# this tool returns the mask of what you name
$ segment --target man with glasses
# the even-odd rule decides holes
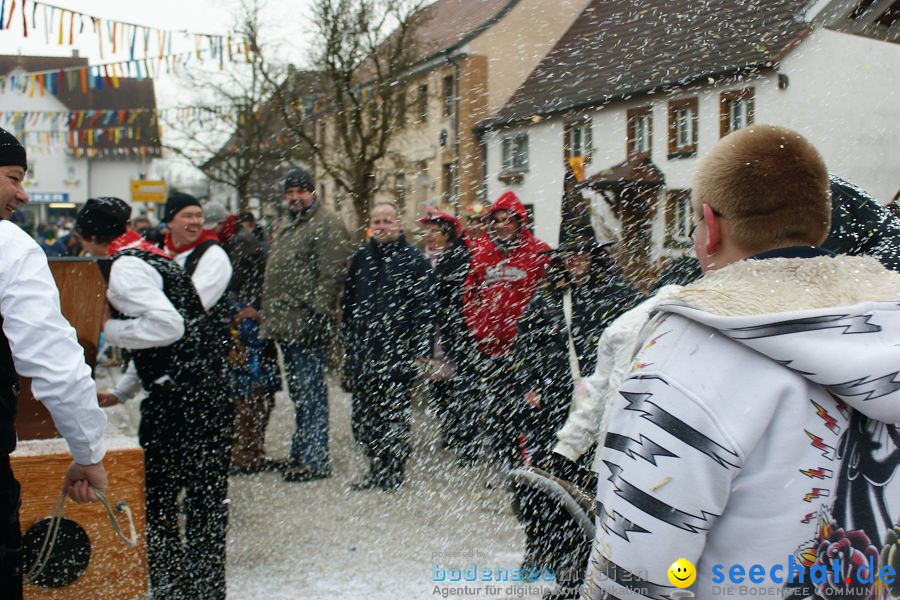
[[[657,316],[645,327],[627,378],[611,400],[609,426],[599,464],[597,530],[586,597],[657,598],[692,592],[697,599],[733,595],[739,587],[741,597],[875,597],[877,586],[893,581],[895,526],[900,520],[900,489],[898,485],[900,401],[900,276],[870,257],[837,256],[820,247],[829,232],[832,206],[824,161],[810,143],[791,129],[755,124],[724,137],[700,163],[693,186],[694,249],[705,276],[656,306]],[[690,560],[691,570],[675,570],[678,559]],[[879,573],[891,579],[878,584]]]
[[[518,321],[544,275],[548,259],[549,246],[535,237],[528,229],[528,218],[524,206],[511,190],[500,196],[487,211],[489,241],[472,247],[473,258],[463,293],[463,307],[466,324],[479,349],[477,390],[482,399],[482,422],[480,434],[487,438],[492,451],[506,462],[516,462],[521,453],[516,435],[519,414],[526,410],[515,396],[512,356]]]

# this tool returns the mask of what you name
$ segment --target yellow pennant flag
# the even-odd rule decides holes
[[[58,44],[63,46],[64,34],[64,19],[66,11],[60,10],[59,34],[58,39]]]

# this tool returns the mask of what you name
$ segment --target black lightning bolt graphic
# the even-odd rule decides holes
[[[606,533],[613,533],[628,542],[632,541],[628,537],[628,532],[637,533],[649,533],[651,532],[633,523],[619,513],[615,511],[610,515],[605,509],[603,503],[598,501],[597,504],[597,514],[600,518],[600,525]]]
[[[645,419],[663,429],[673,436],[702,453],[708,456],[724,468],[737,467],[738,454],[714,441],[649,400],[654,395],[650,393],[639,393],[619,392],[630,403],[626,410],[637,412]]]
[[[670,600],[670,595],[676,588],[670,586],[658,585],[644,579],[637,574],[633,573],[622,567],[610,561],[604,557],[600,559],[598,566],[601,573],[605,575],[605,578],[622,588],[626,588],[632,593],[640,596],[644,596],[658,600]],[[604,579],[601,575],[601,580]]]
[[[678,458],[678,456],[657,444],[642,434],[639,441],[626,436],[610,432],[606,436],[605,447],[627,454],[631,458],[636,460],[638,456],[657,467],[655,457],[671,457]]]
[[[792,320],[727,330],[726,334],[735,339],[753,339],[834,328],[843,328],[842,334],[855,334],[879,332],[883,329],[879,326],[869,323],[873,315],[856,315],[852,316],[846,315],[832,315]]]
[[[651,516],[678,528],[695,534],[700,530],[708,530],[712,524],[708,519],[719,515],[703,511],[699,517],[679,510],[653,497],[632,485],[621,477],[622,468],[615,464],[608,461],[603,462],[610,469],[611,474],[608,480],[615,488],[616,495]]]
[[[827,389],[835,394],[842,396],[864,396],[863,400],[866,401],[888,395],[900,389],[900,381],[895,380],[899,372],[896,372],[877,378],[866,377],[859,379],[837,384],[825,385]]]

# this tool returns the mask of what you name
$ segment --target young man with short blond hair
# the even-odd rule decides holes
[[[900,457],[896,424],[900,419],[900,277],[869,257],[836,256],[818,247],[829,231],[830,202],[825,164],[810,143],[791,129],[755,124],[724,137],[699,165],[693,191],[694,247],[705,276],[657,306],[657,315],[645,329],[630,371],[611,403],[608,433],[599,466],[597,533],[586,598],[675,598],[684,572],[671,570],[678,559],[688,559],[696,568],[696,582],[687,587],[697,599],[733,595],[760,597],[873,597],[875,586],[869,570],[879,571],[897,537],[892,529],[900,517],[900,489],[894,476]]]

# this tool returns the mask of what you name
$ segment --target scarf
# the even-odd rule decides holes
[[[197,240],[188,244],[177,246],[173,243],[171,232],[167,233],[164,240],[164,244],[167,250],[173,255],[177,255],[191,250],[203,243],[210,240],[218,242],[219,240],[218,236],[212,230],[203,228]]]
[[[114,239],[109,245],[107,251],[107,255],[111,256],[125,249],[138,248],[167,258],[171,258],[166,253],[156,246],[146,240],[136,231],[130,230]]]

